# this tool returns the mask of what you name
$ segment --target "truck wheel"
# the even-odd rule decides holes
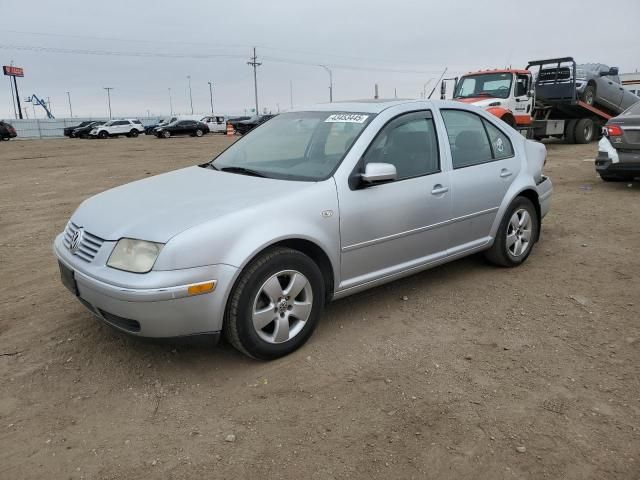
[[[585,144],[589,143],[594,139],[595,135],[595,127],[594,123],[592,119],[587,118],[585,119],[581,119],[576,123],[574,136],[576,144]]]
[[[575,119],[571,119],[566,122],[564,135],[566,143],[567,143],[571,144],[576,143],[575,138],[575,133],[577,120]]]
[[[589,105],[593,106],[595,102],[596,94],[595,86],[593,85],[588,85],[582,95],[582,100]]]

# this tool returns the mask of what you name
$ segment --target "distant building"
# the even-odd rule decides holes
[[[624,88],[634,94],[640,96],[640,72],[636,72],[634,73],[628,73],[620,74],[620,77],[623,87]]]

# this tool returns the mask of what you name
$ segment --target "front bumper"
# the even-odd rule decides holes
[[[69,252],[62,243],[62,234],[54,241],[54,251],[59,262],[72,271],[77,286],[78,300],[102,321],[119,330],[135,336],[150,338],[170,338],[200,335],[215,335],[221,331],[227,297],[237,272],[237,268],[227,265],[212,265],[181,270],[161,271],[152,271],[146,274],[135,274],[116,270],[96,264],[85,262]],[[216,280],[216,287],[212,292],[189,296],[187,290],[189,284]],[[101,248],[114,248],[111,244]]]

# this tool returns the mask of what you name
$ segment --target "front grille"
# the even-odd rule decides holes
[[[542,83],[549,82],[556,82],[556,73],[557,75],[557,81],[566,81],[571,79],[571,70],[566,67],[561,67],[558,69],[548,69],[540,71],[538,78],[538,81]]]
[[[104,240],[82,229],[81,234],[77,248],[73,254],[87,262],[91,262],[98,252],[104,241]],[[70,221],[69,221],[65,229],[63,239],[64,246],[68,249],[71,249],[73,238],[81,227]]]

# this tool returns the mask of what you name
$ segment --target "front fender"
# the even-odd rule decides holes
[[[487,111],[498,118],[502,119],[504,116],[508,114],[513,115],[513,113],[508,109],[501,107],[491,107],[486,109]]]

